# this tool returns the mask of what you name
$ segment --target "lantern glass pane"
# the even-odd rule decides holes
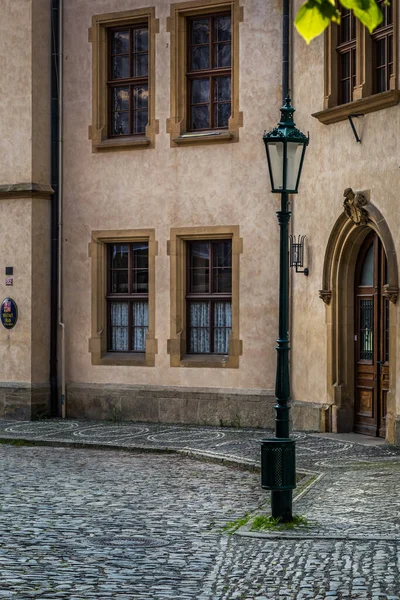
[[[278,190],[283,188],[283,150],[284,146],[283,142],[268,142],[267,146],[268,150],[270,165],[270,172],[272,181],[272,185],[274,190]]]
[[[299,143],[295,142],[287,142],[287,158],[286,179],[286,183],[285,190],[296,190],[299,175],[299,171],[301,166],[301,161],[303,152],[304,144]]]

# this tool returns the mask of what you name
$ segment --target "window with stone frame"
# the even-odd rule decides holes
[[[339,73],[338,77],[339,81],[338,90],[338,105],[353,101],[353,90],[356,84],[356,20],[351,10],[342,9],[341,24],[338,33],[338,43],[336,49],[338,57],[338,69]]]
[[[155,136],[159,130],[159,124],[155,117],[155,38],[159,28],[159,21],[155,17],[155,7],[149,7],[92,16],[92,26],[89,30],[89,40],[92,44],[92,124],[89,128],[89,136],[92,141],[93,152],[132,148],[155,147]]]
[[[372,57],[373,79],[373,92],[378,93],[386,91],[390,89],[390,81],[394,71],[393,40],[393,31],[394,27],[393,20],[393,0],[390,4],[385,2],[385,0],[376,0],[383,14],[383,21],[375,30],[372,35]]]
[[[398,0],[392,0],[389,7],[384,0],[377,0],[383,14],[383,21],[371,35],[350,11],[341,6],[341,26],[331,25],[325,33],[325,48],[324,55],[325,85],[324,106],[323,110],[312,115],[325,124],[335,123],[355,114],[364,114],[396,105],[400,99],[397,80],[397,8]]]
[[[148,121],[148,98],[149,94],[148,75],[148,53],[149,47],[148,24],[144,22],[130,27],[112,29],[108,30],[108,44],[109,66],[108,82],[109,118],[109,137],[136,135],[144,135]]]
[[[229,338],[232,328],[232,240],[219,240],[215,241],[201,240],[187,241],[187,279],[186,300],[187,322],[187,354],[228,354],[228,347]]]
[[[148,251],[148,242],[136,242],[128,244],[122,243],[108,245],[108,252],[107,319],[108,327],[107,344],[109,352],[137,352],[144,353],[146,348],[146,338],[149,322],[148,297],[149,268]]]
[[[171,134],[171,146],[197,144],[226,143],[239,141],[239,128],[243,126],[243,115],[239,108],[239,25],[243,20],[243,6],[238,5],[240,0],[192,0],[171,4],[171,13],[167,20],[167,30],[170,34],[171,91],[170,96],[170,116],[167,122],[167,132]]]
[[[187,73],[188,107],[189,121],[187,130],[192,131],[227,128],[231,110],[231,43],[232,39],[231,16],[229,12],[228,14],[205,15],[187,18],[188,46]]]

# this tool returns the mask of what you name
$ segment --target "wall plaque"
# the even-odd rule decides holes
[[[0,313],[1,322],[6,329],[12,329],[16,325],[18,317],[18,309],[16,303],[13,299],[9,298],[5,298],[1,304]]]

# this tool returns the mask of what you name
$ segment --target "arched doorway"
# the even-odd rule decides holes
[[[386,437],[386,427],[387,397],[389,389],[389,300],[384,294],[387,283],[387,258],[381,240],[375,232],[371,231],[364,240],[358,254],[355,272],[354,304],[355,310],[354,327],[355,354],[354,361],[355,367],[354,428],[355,432],[373,436]]]
[[[354,193],[348,188],[345,193],[344,211],[338,218],[331,232],[326,249],[323,269],[322,284],[319,294],[326,306],[327,372],[327,399],[324,410],[328,412],[327,429],[339,433],[360,430],[362,416],[372,419],[371,413],[383,415],[386,419],[366,422],[370,429],[362,432],[384,436],[386,427],[386,438],[390,443],[400,438],[400,431],[396,399],[396,385],[397,315],[396,304],[399,293],[399,282],[396,252],[389,226],[383,214],[370,199],[368,191]],[[360,336],[357,304],[362,295],[365,291],[365,300],[380,296],[372,304],[380,307],[380,311],[387,311],[386,320],[383,314],[372,323],[370,327],[385,328],[382,322],[386,323],[387,332],[379,331],[368,342],[386,339],[386,350],[381,347],[375,349],[374,364],[367,355],[362,359],[356,354],[359,340],[355,341],[355,335]],[[372,240],[374,244],[372,252],[374,265],[379,256],[386,256],[387,264],[384,270],[381,265],[374,271],[374,276],[383,278],[369,286],[360,286],[362,269]],[[367,391],[374,387],[374,376],[381,379],[376,384],[378,391],[375,403],[368,404]],[[360,365],[369,365],[377,371],[360,379],[362,372]],[[384,351],[389,352],[383,365],[377,363],[385,358]],[[370,350],[364,338],[364,351]],[[362,308],[371,310],[367,303]],[[349,199],[353,202],[349,211]],[[384,406],[377,406],[377,402],[382,402]]]

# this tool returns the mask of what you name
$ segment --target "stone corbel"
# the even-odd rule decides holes
[[[369,202],[368,198],[366,193],[362,192],[356,192],[355,194],[351,188],[346,188],[344,191],[344,197],[343,208],[348,218],[352,220],[356,225],[367,225],[369,221],[369,215],[368,211],[364,208]]]
[[[384,290],[382,295],[395,305],[397,302],[399,292],[399,288],[394,286],[384,285]]]
[[[319,290],[319,298],[327,305],[329,305],[331,301],[332,294],[331,290]]]

